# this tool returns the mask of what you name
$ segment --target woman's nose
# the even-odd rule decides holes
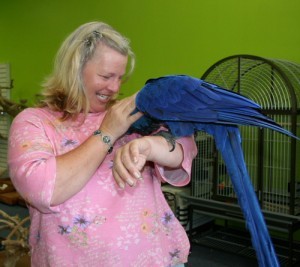
[[[121,85],[121,81],[118,79],[114,79],[110,81],[109,86],[108,86],[110,90],[115,92],[119,91],[120,85]]]

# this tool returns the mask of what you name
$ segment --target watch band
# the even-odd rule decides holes
[[[95,136],[99,135],[101,138],[102,142],[106,144],[109,148],[108,150],[108,154],[110,154],[113,150],[113,146],[111,142],[111,138],[107,135],[105,135],[101,130],[97,130],[95,131],[94,131],[93,135]]]

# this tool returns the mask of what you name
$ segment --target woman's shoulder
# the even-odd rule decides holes
[[[46,117],[54,117],[58,115],[51,111],[50,109],[46,108],[32,107],[28,107],[30,108],[26,108],[19,113],[18,114],[15,118],[16,119],[23,119],[34,118],[38,118],[42,119]]]
[[[58,118],[58,114],[54,112],[53,112],[47,108],[31,107],[30,107],[23,110],[13,119],[12,126],[13,127],[16,125],[20,125],[16,127],[27,127],[25,126],[29,124],[32,125],[39,126],[39,127],[46,123],[50,121],[56,121]]]

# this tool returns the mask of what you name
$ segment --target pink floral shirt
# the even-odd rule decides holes
[[[10,134],[8,159],[11,178],[18,191],[28,203],[31,218],[30,235],[32,266],[42,267],[47,266],[63,267],[80,266],[92,267],[96,266],[115,267],[156,267],[173,266],[187,261],[190,246],[186,233],[171,211],[162,193],[161,186],[162,180],[177,186],[186,185],[190,180],[190,174],[192,161],[196,154],[196,145],[191,137],[182,138],[177,141],[183,145],[184,157],[181,168],[173,171],[167,171],[161,166],[149,162],[145,167],[142,174],[143,178],[135,187],[127,187],[123,190],[119,189],[114,180],[111,170],[115,153],[108,154],[102,163],[86,185],[81,191],[61,205],[51,207],[50,203],[54,188],[56,172],[56,163],[55,156],[63,154],[77,147],[89,137],[101,124],[104,114],[89,114],[82,124],[66,122],[62,122],[58,119],[61,114],[45,109],[29,108],[19,114],[13,122]],[[131,140],[138,137],[135,133],[121,138],[114,144],[114,151]]]

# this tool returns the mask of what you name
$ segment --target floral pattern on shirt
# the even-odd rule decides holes
[[[77,147],[81,144],[98,129],[105,114],[88,114],[86,119],[80,124],[69,121],[62,121],[58,119],[61,114],[45,109],[30,109],[23,110],[16,118],[11,127],[8,162],[10,167],[11,177],[17,189],[30,205],[31,224],[30,229],[30,239],[32,267],[48,266],[73,267],[96,267],[100,266],[113,267],[167,267],[186,262],[189,252],[189,241],[185,231],[172,212],[165,199],[161,190],[161,181],[166,181],[179,186],[189,182],[191,165],[192,161],[196,154],[196,146],[191,138],[183,138],[176,140],[181,143],[184,151],[184,159],[181,167],[171,172],[165,172],[164,167],[153,164],[147,164],[142,173],[143,179],[134,187],[127,186],[123,191],[118,187],[112,175],[113,160],[115,151],[122,145],[140,136],[134,134],[126,135],[115,142],[113,152],[106,157],[84,188],[74,196],[60,205],[54,207],[50,205],[55,183],[56,163],[56,156],[61,155]]]
[[[92,224],[98,225],[98,226],[104,223],[105,223],[106,219],[104,216],[97,216],[91,221],[86,218],[82,215],[78,215],[73,218],[73,224],[71,225],[58,225],[58,233],[61,235],[67,235],[73,245],[86,246],[88,245],[88,235],[87,235],[85,230]]]

